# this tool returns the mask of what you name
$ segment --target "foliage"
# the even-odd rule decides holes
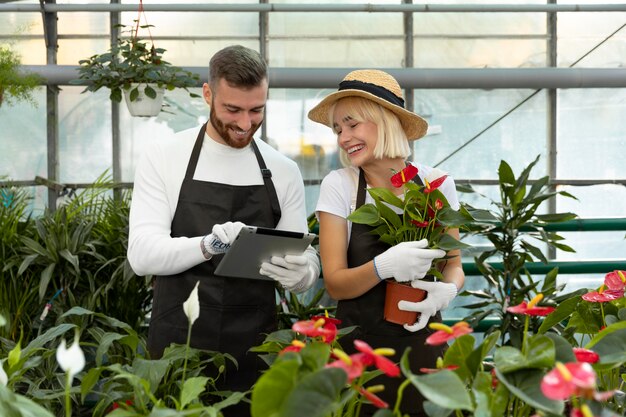
[[[74,84],[88,84],[84,91],[90,91],[94,92],[104,87],[110,88],[110,99],[121,103],[122,95],[122,90],[130,90],[132,83],[141,83],[156,84],[169,90],[176,88],[182,88],[189,92],[188,88],[196,86],[199,79],[197,75],[171,64],[163,59],[163,54],[166,50],[162,48],[156,48],[153,43],[151,47],[134,33],[129,37],[119,37],[116,44],[105,53],[93,55],[87,59],[79,60],[79,79],[70,81]],[[139,92],[137,86],[130,91],[130,101],[136,101]],[[151,98],[156,98],[156,92],[152,87],[148,86],[145,91],[146,95]],[[198,95],[190,92],[190,97],[198,97]],[[125,24],[117,27],[126,28]],[[141,26],[145,28],[149,26]]]
[[[543,230],[546,225],[576,218],[573,213],[538,214],[537,211],[542,203],[558,195],[575,198],[564,191],[551,191],[548,176],[540,178],[529,188],[529,178],[531,171],[539,160],[539,156],[524,169],[519,177],[515,177],[512,169],[505,161],[501,161],[498,172],[500,197],[499,201],[489,199],[493,210],[480,210],[467,206],[468,210],[476,220],[469,225],[468,229],[473,233],[489,240],[493,247],[475,258],[476,266],[488,284],[484,290],[462,292],[463,296],[474,296],[480,300],[476,303],[464,306],[474,311],[466,320],[473,324],[488,316],[500,318],[501,322],[500,328],[502,335],[509,336],[512,344],[519,347],[521,342],[523,322],[516,316],[505,311],[507,306],[519,304],[522,300],[532,298],[532,294],[540,292],[557,303],[568,296],[556,295],[559,289],[556,285],[557,269],[552,270],[546,275],[540,288],[540,282],[533,280],[524,263],[538,260],[547,264],[547,259],[541,249],[532,243],[531,238],[544,244],[547,250],[555,248],[570,252],[575,250],[562,243],[563,238],[556,233]],[[491,265],[492,260],[501,261],[501,266]],[[533,320],[531,324],[532,329],[537,329],[537,321]],[[470,186],[466,191],[475,192]]]
[[[32,91],[42,83],[42,78],[36,74],[24,73],[20,71],[21,63],[21,57],[7,45],[0,45],[0,107],[3,102],[10,105],[17,101],[26,101],[34,105],[36,103],[32,95]]]
[[[144,324],[151,294],[148,277],[137,277],[130,268],[126,259],[128,230],[129,194],[123,194],[118,200],[109,194],[113,184],[103,176],[93,186],[82,191],[55,211],[47,210],[40,216],[30,217],[27,213],[27,196],[23,190],[3,189],[3,203],[0,207],[0,261],[4,267],[0,270],[0,311],[8,318],[6,326],[0,326],[0,335],[16,341],[21,335],[27,341],[53,323],[54,319],[73,306],[78,305],[110,315],[129,323],[138,330]]]

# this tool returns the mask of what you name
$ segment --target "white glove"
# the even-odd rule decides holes
[[[303,255],[286,255],[285,257],[275,256],[271,257],[270,262],[262,262],[259,273],[269,277],[279,282],[283,287],[291,292],[299,292],[309,287],[309,282],[316,277],[310,278],[314,273],[313,269],[309,266],[309,261],[307,257]]]
[[[379,279],[392,278],[399,282],[405,282],[423,278],[431,267],[433,259],[444,257],[446,252],[440,249],[426,249],[428,244],[426,238],[418,241],[400,243],[388,249],[384,252],[374,258],[374,266]]]
[[[413,325],[405,324],[404,328],[409,331],[414,332],[423,329],[427,324],[430,318],[442,309],[446,308],[452,299],[454,299],[458,292],[457,286],[453,283],[437,282],[432,282],[419,280],[415,280],[411,282],[412,288],[419,288],[428,292],[427,296],[425,300],[419,302],[399,301],[398,306],[399,309],[405,311],[419,312],[421,314],[417,322]]]
[[[245,224],[241,222],[225,222],[227,223],[213,225],[212,233],[203,237],[201,244],[202,253],[206,259],[210,259],[214,255],[224,253],[228,250],[238,235],[241,229]]]

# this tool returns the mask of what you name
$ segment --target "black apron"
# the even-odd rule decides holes
[[[406,348],[411,347],[409,361],[412,372],[419,375],[419,368],[435,368],[437,357],[442,356],[446,347],[425,345],[425,339],[434,332],[427,327],[414,333],[406,330],[400,325],[385,321],[383,316],[386,288],[386,281],[382,281],[367,292],[356,298],[338,301],[336,317],[341,320],[341,327],[356,325],[360,327],[338,340],[346,353],[356,353],[353,343],[354,339],[364,340],[373,348],[389,347],[395,349],[396,355],[388,358],[398,363]],[[347,255],[348,267],[357,267],[370,261],[376,256],[388,249],[389,245],[378,240],[378,236],[369,232],[374,228],[367,225],[352,223],[352,226]],[[424,399],[416,388],[411,383],[404,391],[400,411],[411,416],[424,416],[422,405]],[[381,384],[385,385],[385,391],[376,394],[387,402],[392,410],[395,405],[398,388],[404,379],[402,376],[393,378],[382,375],[368,382],[367,386]],[[365,203],[366,183],[363,170],[360,170],[355,210]],[[378,409],[371,405],[363,405],[361,416],[373,415]],[[438,312],[430,321],[442,322]],[[423,186],[420,177],[416,176],[413,181]]]
[[[188,321],[181,306],[199,280],[200,317],[192,326],[191,347],[232,354],[238,362],[238,368],[227,366],[225,380],[221,375],[218,381],[218,389],[242,391],[249,389],[259,376],[259,370],[263,367],[261,359],[247,349],[262,343],[264,335],[276,330],[277,324],[274,281],[246,280],[215,276],[214,271],[224,255],[214,255],[211,259],[176,275],[155,277],[152,314],[149,328],[148,347],[153,359],[162,356],[163,350],[173,342],[181,344],[186,344]],[[204,235],[210,232],[213,225],[231,221],[239,221],[251,225],[275,228],[281,216],[278,198],[268,170],[254,140],[251,144],[263,175],[264,185],[236,186],[211,182],[199,181],[193,179],[205,135],[206,122],[198,134],[188,165],[171,228],[171,237],[191,237]]]

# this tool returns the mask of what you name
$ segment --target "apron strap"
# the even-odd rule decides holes
[[[195,143],[192,152],[187,168],[185,176],[185,180],[192,180],[195,172],[202,146],[206,130],[207,122],[205,122],[202,126],[199,132]]]
[[[269,195],[270,200],[272,209],[275,226],[277,225],[282,215],[277,195],[272,179],[272,175],[271,171],[266,166],[264,160],[256,143],[255,140],[251,140],[251,144],[259,165],[265,186]]]

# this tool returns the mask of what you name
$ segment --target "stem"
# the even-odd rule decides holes
[[[72,413],[71,412],[71,400],[70,393],[71,385],[70,374],[69,370],[66,374],[65,398],[65,413],[66,417],[71,417]]]
[[[401,415],[399,409],[403,396],[403,392],[410,382],[410,380],[409,379],[405,379],[399,387],[397,392],[397,396],[396,401],[393,412],[394,416],[397,415]]]
[[[185,380],[186,376],[186,369],[187,365],[189,348],[190,344],[191,330],[192,325],[193,324],[189,323],[188,330],[186,345],[185,356],[183,368],[182,384],[184,385]]]
[[[529,315],[526,315],[525,320],[524,326],[524,330],[522,344],[522,354],[524,355],[526,354],[527,342],[527,336],[529,325]]]
[[[603,326],[605,326],[606,328],[605,315],[603,305],[603,303],[601,302],[599,302],[601,311],[602,321]]]

